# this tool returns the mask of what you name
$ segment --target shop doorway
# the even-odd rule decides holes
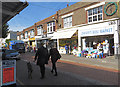
[[[32,41],[30,41],[30,46],[32,46]]]
[[[110,43],[109,47],[110,51],[110,56],[114,55],[114,38],[112,38],[108,41],[111,41],[108,43]]]

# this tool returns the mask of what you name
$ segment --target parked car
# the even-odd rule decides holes
[[[17,51],[13,49],[11,50],[5,50],[5,58],[8,59],[16,59],[16,60],[20,59],[20,53]]]

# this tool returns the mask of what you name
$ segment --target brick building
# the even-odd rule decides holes
[[[35,24],[30,27],[27,28],[22,31],[17,33],[19,39],[24,41],[26,45],[26,47],[30,46],[34,48],[34,47],[38,48],[40,43],[41,43],[41,42],[46,44],[47,47],[50,47],[51,44],[56,45],[54,46],[58,46],[55,44],[57,44],[56,40],[52,40],[51,37],[52,37],[54,32],[56,31],[58,26],[57,21],[58,23],[57,18],[57,11],[56,14],[53,15],[40,21],[35,23]]]
[[[64,47],[66,44],[69,45],[69,52],[72,52],[75,48],[77,51],[75,52],[79,53],[84,50],[89,50],[87,51],[95,50],[93,49],[99,50],[100,46],[99,47],[100,44],[103,45],[102,48],[104,53],[108,55],[111,55],[120,53],[119,45],[120,41],[119,37],[120,37],[119,31],[120,21],[120,10],[119,12],[120,6],[120,2],[107,2],[101,1],[99,2],[78,2],[74,4],[56,12],[56,14],[49,17],[34,24],[34,29],[35,35],[34,39],[36,47],[42,41],[46,43],[46,47],[47,46],[51,43],[58,41],[57,42],[57,46],[60,53],[65,53],[65,49]]]
[[[120,5],[120,1],[119,3],[115,2],[106,2],[102,1],[100,2],[79,2],[65,8],[59,11],[58,12],[59,15],[58,24],[61,25],[61,28],[57,30],[58,31],[54,33],[53,39],[57,39],[58,43],[58,49],[59,49],[61,53],[65,53],[64,47],[67,43],[71,49],[69,50],[72,50],[77,47],[78,52],[79,54],[82,50],[86,50],[90,51],[95,49],[97,50],[101,47],[97,47],[101,44],[103,45],[102,48],[104,53],[108,55],[120,54],[119,44],[120,42],[119,36],[120,37],[119,33],[120,19],[120,11],[119,13]]]

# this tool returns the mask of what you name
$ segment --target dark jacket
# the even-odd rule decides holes
[[[59,58],[60,60],[61,56],[58,50],[56,49],[58,48],[54,48],[50,49],[50,51],[51,60],[54,64]]]
[[[37,50],[35,57],[35,61],[37,58],[37,65],[49,64],[48,63],[48,58],[49,60],[48,56],[48,52],[47,48],[46,48],[42,46],[39,48],[38,47],[38,52]]]

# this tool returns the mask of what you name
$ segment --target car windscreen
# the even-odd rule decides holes
[[[15,50],[6,50],[5,53],[8,54],[18,52]]]

